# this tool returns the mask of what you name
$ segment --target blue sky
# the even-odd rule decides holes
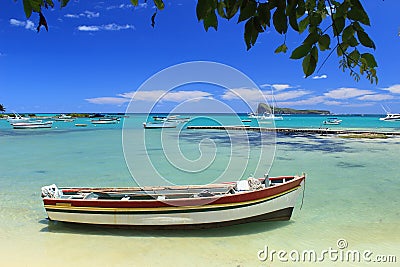
[[[320,71],[305,79],[302,72],[301,61],[289,59],[290,52],[306,37],[290,31],[287,37],[288,54],[274,54],[274,49],[283,42],[283,37],[270,30],[260,35],[256,45],[250,51],[246,51],[243,35],[244,24],[236,24],[236,18],[229,22],[220,20],[217,33],[211,28],[207,33],[197,20],[195,10],[196,0],[166,1],[166,8],[158,13],[154,30],[150,25],[150,18],[155,8],[150,4],[143,4],[135,8],[131,6],[129,0],[109,1],[85,1],[71,0],[68,6],[60,10],[58,3],[54,9],[44,11],[50,27],[47,33],[43,28],[39,34],[35,30],[38,19],[35,13],[28,21],[25,17],[21,1],[2,1],[0,19],[0,101],[9,111],[26,112],[124,112],[133,93],[150,77],[160,71],[173,65],[191,61],[213,61],[228,65],[244,73],[269,96],[273,87],[277,106],[304,109],[326,109],[336,113],[383,113],[382,104],[394,112],[400,112],[400,86],[399,67],[400,63],[399,2],[394,0],[362,1],[370,17],[372,26],[365,29],[377,44],[375,55],[378,62],[379,85],[371,84],[364,78],[357,82],[338,68],[338,58],[331,56]],[[234,106],[236,100],[231,95],[231,91],[251,97],[254,89],[238,84],[227,89],[205,84],[194,84],[175,89],[174,94],[162,100],[164,107],[171,108],[183,101],[195,98],[215,99]],[[194,109],[208,110],[209,106],[193,105]],[[237,111],[246,111],[239,105]],[[320,59],[326,58],[327,54],[321,54]],[[151,98],[140,101],[155,101]]]

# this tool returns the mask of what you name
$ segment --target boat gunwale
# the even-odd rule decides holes
[[[268,178],[272,182],[276,180],[293,178],[291,180],[283,183],[279,183],[274,185],[252,191],[239,191],[234,194],[214,195],[216,196],[189,198],[167,199],[160,200],[156,198],[150,199],[132,199],[128,200],[102,199],[74,199],[70,198],[66,199],[60,198],[52,198],[44,197],[43,201],[45,205],[56,205],[69,204],[71,208],[74,207],[85,207],[108,208],[114,208],[118,209],[129,208],[137,208],[135,209],[146,208],[187,207],[231,204],[233,205],[249,201],[255,201],[273,197],[290,190],[300,187],[305,178],[305,174],[301,176],[287,176]]]

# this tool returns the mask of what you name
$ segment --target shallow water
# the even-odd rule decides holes
[[[125,163],[121,133],[122,123],[100,127],[75,128],[70,124],[56,122],[53,129],[13,131],[5,121],[0,121],[0,254],[2,263],[15,266],[40,266],[52,264],[59,266],[75,265],[124,266],[272,266],[297,265],[310,266],[309,262],[291,262],[283,263],[276,258],[259,261],[256,253],[267,245],[270,250],[315,250],[319,252],[330,248],[337,249],[337,239],[346,239],[349,250],[371,250],[374,255],[396,255],[399,263],[400,229],[400,209],[398,151],[400,147],[400,138],[368,140],[345,139],[322,136],[278,135],[276,139],[276,154],[270,172],[270,176],[307,173],[306,188],[302,207],[300,198],[291,220],[282,222],[253,223],[217,229],[184,231],[143,231],[107,228],[51,222],[46,219],[40,196],[40,186],[55,183],[61,186],[130,186],[135,184]],[[249,148],[255,152],[261,145],[259,137],[253,132],[248,145],[240,142],[240,134],[229,139],[224,133],[182,130],[180,136],[182,153],[192,160],[197,158],[204,152],[216,150],[216,160],[205,175],[197,174],[195,181],[207,183],[210,176],[218,176],[225,168],[229,158],[248,160],[238,150]],[[158,163],[161,151],[157,133],[149,133],[149,156]],[[180,173],[160,163],[157,167],[164,176],[172,177],[172,182],[180,183],[188,180],[189,175],[176,177]],[[139,125],[128,129],[133,138],[142,135],[143,117],[131,116],[129,125]],[[325,260],[323,266],[358,266],[366,264]],[[133,151],[137,161],[132,164],[137,168],[143,164],[144,151]],[[250,162],[242,176],[247,177],[257,164]],[[202,150],[198,148],[199,142],[207,138],[213,142],[203,144]],[[178,129],[166,133],[170,142]],[[251,161],[259,155],[254,153],[248,156]],[[234,140],[233,154],[228,140]],[[313,124],[303,117],[303,125]],[[239,167],[231,165],[232,173]]]

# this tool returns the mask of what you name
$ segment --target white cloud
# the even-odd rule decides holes
[[[271,84],[262,84],[258,87],[263,88],[268,88],[272,86]]]
[[[78,14],[68,14],[64,15],[64,17],[69,18],[89,18],[89,19],[93,18],[97,18],[101,15],[100,14],[99,12],[94,12],[86,10],[82,13]]]
[[[211,97],[210,93],[202,91],[173,91],[167,92],[164,90],[155,90],[151,91],[137,91],[120,94],[118,96],[131,99],[133,96],[134,100],[155,102],[158,101],[166,101],[179,102],[184,101],[190,99]]]
[[[389,87],[382,89],[388,91],[395,94],[400,94],[400,84],[396,84],[394,85],[393,85]]]
[[[34,24],[33,22],[29,20],[25,21],[21,21],[14,19],[10,19],[9,22],[12,26],[23,27],[28,30],[32,30],[34,31],[36,30],[34,26]]]
[[[226,100],[241,99],[241,98],[246,101],[249,102],[265,102],[265,97],[264,92],[258,89],[254,88],[232,88],[234,89],[227,90],[221,97]]]
[[[260,85],[260,88],[271,88],[271,87],[276,90],[278,91],[287,89],[296,87],[294,86],[292,86],[288,84],[266,84],[268,83]]]
[[[369,95],[365,95],[357,98],[357,99],[365,101],[379,101],[393,99],[394,97],[390,95],[376,94],[373,94]]]
[[[136,28],[132,25],[127,24],[125,25],[118,25],[114,23],[109,24],[96,26],[94,25],[89,26],[87,25],[82,25],[77,28],[80,31],[98,31],[102,30],[107,31],[116,31],[123,30],[134,29]]]
[[[125,25],[118,25],[114,23],[110,24],[104,25],[102,27],[103,30],[114,31],[125,30],[130,29],[134,29],[136,28],[132,25],[127,24]]]
[[[134,101],[155,102],[168,102],[166,101],[175,102],[181,102],[187,100],[193,100],[197,101],[203,99],[211,99],[212,97],[211,93],[200,91],[177,91],[167,92],[164,90],[155,90],[151,91],[136,91],[119,94],[115,97],[100,97],[84,99],[87,101],[94,104],[109,104],[120,105],[131,101],[132,97]]]
[[[308,99],[299,100],[295,101],[284,102],[280,102],[280,105],[291,106],[309,105],[313,105],[322,103],[326,102],[326,100],[324,96],[316,96]]]
[[[84,26],[78,26],[78,30],[81,31],[98,31],[101,29],[97,26],[88,26],[82,25]]]
[[[106,104],[117,105],[121,105],[130,101],[130,99],[117,97],[98,97],[96,98],[92,98],[84,99],[87,101],[94,104]]]
[[[16,26],[25,26],[26,23],[24,21],[20,21],[15,19],[10,19],[9,21],[11,25]]]
[[[83,13],[79,15],[82,15],[88,18],[96,18],[100,16],[100,13],[98,12],[86,11]]]
[[[148,6],[148,4],[146,3],[140,3],[136,6],[131,5],[133,4],[123,4],[110,6],[106,8],[107,10],[118,9],[132,9],[132,8],[136,9],[147,8]]]
[[[65,15],[64,16],[64,17],[69,18],[78,18],[81,16],[74,14],[67,14]]]
[[[361,96],[369,94],[374,94],[374,92],[369,90],[365,90],[354,88],[340,88],[329,91],[323,95],[326,96],[326,97],[336,99],[347,99]]]
[[[287,84],[272,84],[272,86],[274,89],[279,91],[280,90],[284,90],[290,88],[291,88],[293,87]]]
[[[281,93],[274,94],[274,96],[275,100],[279,101],[290,100],[288,99],[293,99],[307,95],[312,93],[310,91],[302,90],[290,90],[292,91],[288,91]],[[268,98],[269,99],[271,98],[271,94]]]
[[[246,101],[251,102],[260,102],[271,101],[272,97],[272,93],[268,90],[260,90],[253,88],[236,88],[227,91],[222,95],[222,99],[228,100],[239,99],[241,98]],[[311,93],[310,91],[302,90],[290,90],[292,91],[281,92],[273,95],[274,99],[278,101],[286,100],[290,99],[294,99]]]
[[[318,75],[311,78],[314,79],[326,79],[328,76],[324,74],[319,76]]]

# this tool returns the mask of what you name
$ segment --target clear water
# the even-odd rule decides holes
[[[400,229],[400,180],[398,162],[400,138],[368,140],[345,139],[324,136],[278,135],[276,139],[276,152],[269,175],[291,175],[307,172],[306,189],[302,208],[300,199],[290,222],[255,223],[217,229],[189,231],[142,231],[106,228],[50,222],[46,219],[40,196],[40,186],[54,183],[64,186],[133,186],[139,181],[133,180],[124,159],[122,140],[122,122],[115,125],[92,125],[85,118],[72,123],[55,121],[53,129],[25,130],[13,130],[6,121],[0,119],[0,254],[2,264],[17,266],[69,265],[130,266],[259,266],[311,265],[309,263],[283,263],[277,260],[260,262],[256,253],[266,245],[271,249],[287,251],[313,249],[317,251],[336,247],[337,239],[347,239],[349,250],[370,250],[375,254],[396,255],[399,263]],[[249,144],[239,142],[248,138],[239,134],[230,139],[222,132],[195,131],[172,129],[166,132],[165,142],[174,142],[178,132],[182,154],[191,161],[199,158],[202,152],[215,152],[216,159],[206,173],[196,173],[192,176],[178,172],[174,173],[173,168],[162,163],[159,135],[156,131],[148,133],[148,154],[162,174],[172,178],[173,183],[184,183],[188,180],[200,183],[209,182],[209,177],[218,176],[226,167],[231,157],[251,162],[240,177],[245,177],[256,168],[254,163],[261,145],[257,135],[249,137]],[[345,116],[341,127],[399,130],[400,122],[380,122],[377,117],[359,117]],[[276,121],[277,127],[318,127],[323,116],[288,116],[282,121]],[[126,119],[126,125],[133,140],[143,135],[142,122],[147,118],[137,115]],[[137,149],[131,152],[136,161],[132,163],[133,168],[140,170],[144,165],[146,153]],[[323,266],[360,266],[366,264],[325,261]],[[227,116],[213,116],[223,124],[236,125],[237,119]],[[171,151],[174,164],[179,164],[177,151]],[[231,177],[240,166],[235,164],[229,168]],[[89,123],[87,128],[76,128],[74,123]],[[247,156],[245,151],[249,146],[254,153]],[[197,144],[203,140],[201,150]],[[234,140],[233,150],[229,140]]]

